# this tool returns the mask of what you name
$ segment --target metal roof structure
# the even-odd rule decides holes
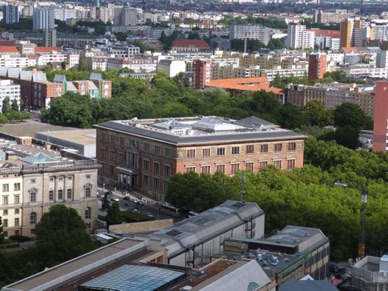
[[[198,245],[219,235],[226,232],[229,229],[244,224],[246,219],[255,218],[264,215],[264,211],[255,203],[247,202],[243,203],[239,201],[228,200],[220,205],[168,227],[148,235],[150,241],[159,241],[161,245],[169,249],[169,256],[171,259],[194,244]]]
[[[200,116],[198,117],[189,117],[161,119],[154,119],[136,120],[138,119],[115,121],[108,121],[94,126],[103,130],[105,128],[113,131],[120,132],[149,139],[176,145],[231,142],[236,141],[244,141],[249,142],[263,140],[305,139],[307,137],[293,131],[277,128],[269,128],[266,123],[262,126],[264,122],[260,119],[253,119],[249,122],[247,119],[235,120],[214,116]],[[179,131],[175,128],[165,127],[168,124],[185,124],[192,128],[183,132]]]
[[[89,281],[81,285],[77,290],[104,290],[127,291],[136,291],[140,290],[145,291],[150,291],[158,289],[175,280],[186,276],[185,272],[180,272],[164,268],[150,266],[130,265],[124,265],[110,272]]]
[[[296,291],[294,290],[303,291],[312,291],[310,290],[319,291],[333,291],[338,290],[337,288],[328,281],[326,280],[301,280],[297,281],[289,280],[280,286],[280,291]]]

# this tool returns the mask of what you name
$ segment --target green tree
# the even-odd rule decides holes
[[[335,125],[341,127],[346,126],[350,126],[354,128],[361,129],[365,124],[367,120],[366,114],[364,112],[358,105],[350,103],[344,103],[341,105],[336,107],[333,112],[334,122]]]
[[[332,124],[333,120],[332,119],[332,112],[328,110],[325,109],[324,105],[320,102],[316,100],[312,100],[307,102],[305,107],[303,109],[304,112],[308,118],[311,125],[313,126],[317,126],[322,127]]]
[[[280,126],[284,128],[291,129],[299,128],[303,125],[308,124],[308,120],[306,116],[299,107],[289,102],[286,102],[283,106],[279,108],[277,115],[278,115],[277,119],[279,122]]]
[[[7,95],[7,97],[5,97],[2,103],[2,113],[7,113],[11,111],[11,108],[10,99]]]
[[[18,103],[16,99],[13,99],[11,105],[11,110],[14,111],[19,111],[19,107]]]
[[[267,48],[272,49],[270,50],[281,49],[285,47],[285,46],[281,40],[279,39],[277,39],[271,38],[267,45]]]
[[[188,88],[190,86],[190,82],[189,79],[184,72],[180,72],[180,73],[176,75],[176,76],[172,78],[180,88]]]
[[[107,224],[109,230],[109,226],[115,224],[119,224],[123,222],[124,220],[122,216],[120,211],[119,204],[116,202],[114,202],[109,208],[107,212],[106,219]]]
[[[4,239],[3,228],[2,217],[0,217],[0,244],[3,244]]]

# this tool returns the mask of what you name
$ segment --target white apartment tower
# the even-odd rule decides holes
[[[314,48],[315,42],[315,32],[306,30],[306,26],[298,23],[290,23],[288,26],[288,32],[286,41],[286,45],[288,48],[295,49],[305,49]]]
[[[44,30],[46,29],[50,30],[55,28],[55,14],[53,9],[47,8],[35,8],[33,14],[33,29],[36,30]]]

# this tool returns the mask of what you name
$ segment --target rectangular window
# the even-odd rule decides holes
[[[155,154],[159,154],[160,152],[160,147],[159,146],[155,146],[154,148],[154,152]]]
[[[14,221],[14,226],[19,226],[19,223],[20,219],[19,218],[15,218]]]
[[[266,168],[268,165],[268,161],[261,161],[260,160],[259,165],[260,170],[262,168]]]
[[[159,163],[154,162],[153,171],[153,173],[159,175],[159,169],[160,171],[159,167]]]
[[[113,143],[115,142],[115,136],[114,135],[110,135],[110,142]]]
[[[207,166],[201,166],[201,173],[208,174],[212,173],[211,172],[211,166],[205,165]]]
[[[14,183],[14,191],[20,191],[20,183]]]
[[[164,175],[165,177],[169,177],[171,174],[171,167],[168,165],[164,165]]]
[[[149,145],[150,144],[146,143],[144,145],[144,150],[147,152],[149,152]]]
[[[58,190],[58,200],[62,200],[63,198],[63,190]]]
[[[143,168],[145,171],[149,171],[149,161],[147,160],[143,160]]]
[[[229,173],[233,174],[237,173],[239,169],[239,164],[231,164],[231,172]]]
[[[274,163],[274,165],[280,169],[281,169],[282,165],[282,161],[280,160],[275,160]]]
[[[274,151],[278,152],[282,151],[282,144],[280,143],[276,144],[274,146]]]
[[[106,156],[106,149],[105,148],[101,148],[100,153],[100,155],[101,159],[105,160]]]
[[[3,192],[9,192],[9,184],[3,184],[2,188],[3,190]]]
[[[53,201],[54,199],[54,192],[55,191],[51,190],[49,192],[49,201]]]
[[[149,176],[145,175],[143,177],[143,182],[144,186],[148,186],[149,182],[148,177]]]
[[[153,181],[153,188],[154,190],[158,190],[159,188],[159,179],[158,178],[154,178]]]
[[[67,189],[67,199],[72,199],[72,189]]]
[[[171,155],[171,149],[167,148],[165,150],[165,156],[170,157]]]
[[[291,160],[287,160],[287,169],[291,169],[295,168],[296,162],[296,160],[294,159],[289,159]]]
[[[113,162],[114,160],[114,155],[115,155],[114,151],[110,151],[110,161]]]
[[[217,148],[217,156],[221,156],[225,155],[225,148],[223,147],[219,148]]]
[[[72,176],[68,176],[68,180],[72,180]]]
[[[207,149],[202,149],[202,155],[203,157],[207,157],[210,156],[210,148],[205,148]]]
[[[240,148],[238,147],[232,147],[232,154],[239,154],[239,152]]]
[[[19,204],[20,202],[20,195],[14,195],[14,204]]]
[[[120,137],[120,145],[124,145],[125,141],[124,137]]]
[[[288,143],[288,149],[289,151],[293,151],[296,150],[296,143],[294,142],[290,143]]]
[[[246,153],[254,153],[254,145],[247,145],[246,148]]]
[[[54,181],[54,178],[52,177],[50,177],[50,181]]]
[[[3,215],[8,215],[8,210],[6,209],[3,210]]]
[[[187,158],[191,158],[195,157],[195,149],[190,149],[186,151],[186,156]]]
[[[8,200],[8,196],[3,196],[3,205],[8,205],[9,201]]]
[[[17,207],[14,211],[14,214],[19,214],[20,213],[20,209],[18,208]]]
[[[90,196],[91,198],[91,188],[87,187],[85,189],[85,197],[89,198]]]
[[[187,172],[195,172],[196,168],[195,166],[187,166],[186,171]]]
[[[36,183],[36,180],[35,179],[31,179],[31,183]]]
[[[221,164],[222,165],[216,165],[216,171],[220,172],[225,173],[225,165]]]
[[[4,227],[8,227],[8,219],[3,219],[3,225]]]
[[[114,167],[115,166],[111,165],[109,166],[110,174],[110,175],[114,175]]]
[[[263,153],[268,152],[268,144],[264,144],[260,145],[260,152]]]
[[[246,162],[245,165],[245,169],[251,171],[253,171],[254,163],[255,162]]]

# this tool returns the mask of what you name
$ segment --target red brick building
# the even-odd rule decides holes
[[[190,39],[177,39],[179,40],[175,40],[172,44],[171,50],[178,53],[197,53],[199,52],[210,53],[211,51],[209,44],[206,41],[202,40],[194,39],[196,40]]]
[[[326,54],[318,53],[311,53],[309,56],[308,78],[309,83],[314,80],[322,79],[325,73],[326,73],[327,65]]]
[[[112,185],[129,190],[134,190],[158,200],[164,200],[164,195],[169,177],[174,174],[192,171],[211,174],[220,171],[230,176],[241,170],[250,170],[255,172],[271,164],[283,169],[290,169],[303,166],[304,141],[306,137],[295,132],[278,128],[273,124],[256,117],[251,117],[239,120],[231,120],[219,117],[191,117],[171,119],[160,119],[111,121],[96,125],[97,133],[96,156],[102,167],[99,171],[99,180],[108,185]]]
[[[213,78],[213,65],[212,60],[208,59],[209,60],[194,60],[193,63],[193,80],[192,84],[194,89],[203,89]]]
[[[374,105],[374,114],[373,118],[374,122],[373,137],[373,151],[382,151],[386,152],[388,147],[388,133],[387,135],[388,129],[388,81],[377,81],[376,84],[375,96]]]

